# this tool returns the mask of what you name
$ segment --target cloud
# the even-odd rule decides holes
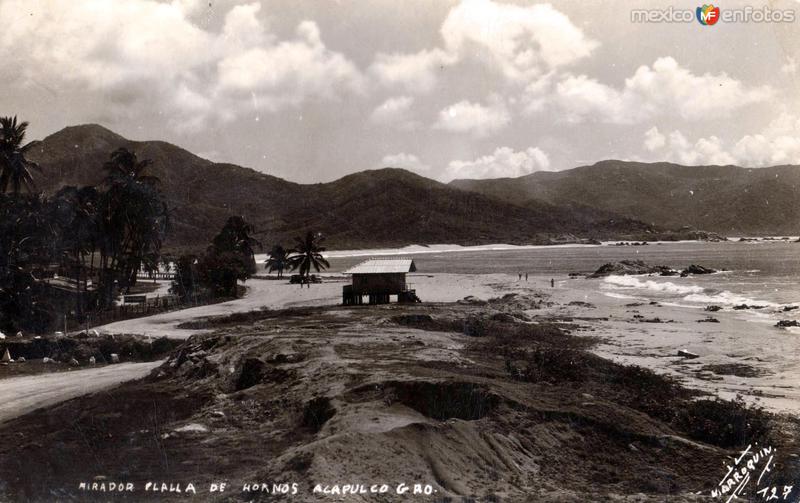
[[[656,127],[652,128],[645,133],[644,145],[647,150],[654,153],[658,160],[667,160],[689,165],[725,164],[735,164],[747,167],[764,167],[783,164],[800,164],[800,118],[783,112],[779,117],[772,121],[762,132],[746,135],[733,143],[727,143],[715,136],[702,137],[694,141],[687,139],[684,134],[676,130],[667,135],[660,133]]]
[[[762,132],[745,136],[735,143],[732,154],[740,162],[748,166],[766,166],[782,164],[800,164],[800,117],[783,112],[766,127]]]
[[[550,163],[548,155],[537,147],[532,147],[522,151],[515,151],[508,147],[499,147],[492,154],[480,157],[471,161],[465,161],[455,160],[450,162],[445,172],[445,179],[449,180],[456,179],[479,179],[509,177],[517,177],[530,174],[536,171],[546,171],[550,169]]]
[[[301,103],[310,98],[332,99],[347,91],[358,92],[363,84],[359,72],[353,64],[340,54],[329,51],[322,42],[317,25],[311,21],[304,21],[298,26],[295,39],[268,46],[259,46],[227,56],[218,63],[219,89],[224,92],[242,93],[249,98],[254,92],[259,98],[260,106],[272,110]]]
[[[567,66],[590,55],[599,44],[590,39],[563,14],[549,4],[538,4],[524,7],[485,0],[464,0],[449,11],[440,29],[443,46],[412,53],[377,54],[369,71],[383,84],[389,86],[401,85],[409,92],[426,93],[434,89],[442,69],[466,61],[477,61],[489,68],[495,69],[510,82],[523,84],[549,71]]]
[[[657,127],[654,127],[649,130],[645,132],[644,146],[646,150],[651,152],[660,149],[664,147],[666,143],[666,137],[660,133]]]
[[[116,0],[112,2],[77,0],[66,3],[55,0],[44,0],[34,3],[23,0],[8,0],[0,3],[0,22],[5,28],[0,34],[0,60],[4,61],[6,78],[22,84],[35,83],[63,92],[92,90],[113,110],[134,115],[144,102],[170,116],[179,127],[190,128],[209,120],[231,120],[243,114],[295,106],[310,100],[334,100],[347,93],[362,92],[363,77],[355,65],[342,55],[327,49],[314,22],[304,21],[298,24],[294,38],[280,40],[264,26],[260,18],[260,3],[238,5],[227,11],[222,28],[217,31],[202,27],[191,19],[203,6],[195,0],[177,0],[167,3],[150,0]]]
[[[425,50],[415,53],[407,54],[399,53],[387,54],[381,53],[377,54],[373,63],[370,67],[370,73],[382,83],[387,86],[400,86],[409,92],[416,93],[427,93],[433,90],[437,82],[438,73],[442,67],[454,63],[455,57],[438,48],[431,50]]]
[[[786,61],[781,67],[781,72],[782,72],[788,75],[794,75],[797,71],[797,63],[794,57],[787,57]]]
[[[429,171],[430,167],[422,162],[416,155],[405,153],[398,153],[384,156],[380,162],[380,167],[386,167],[401,168],[420,173],[424,173]]]
[[[643,65],[629,78],[620,90],[583,75],[563,77],[555,86],[552,100],[567,122],[583,122],[588,120],[621,124],[631,124],[651,119],[657,116],[674,116],[691,121],[728,117],[732,112],[745,106],[766,101],[774,94],[769,86],[749,87],[724,73],[697,75],[682,67],[671,56],[656,59],[652,66]],[[532,98],[541,99],[542,90],[535,94]]]
[[[388,99],[373,110],[370,116],[370,121],[376,124],[383,125],[393,125],[401,129],[409,130],[414,129],[419,126],[419,123],[411,118],[410,110],[415,100],[413,97],[405,96],[396,96]]]
[[[464,0],[451,10],[441,28],[441,34],[448,52],[458,55],[459,59],[476,56],[489,65],[494,66],[506,77],[514,81],[527,81],[553,69],[566,66],[590,55],[599,44],[586,37],[581,30],[572,23],[568,17],[548,4],[537,4],[525,7],[494,2],[490,0]]]
[[[442,109],[439,113],[437,122],[432,127],[455,133],[469,133],[476,137],[486,137],[506,127],[511,122],[511,117],[504,103],[498,99],[491,99],[488,106],[470,102],[466,100],[461,101]]]

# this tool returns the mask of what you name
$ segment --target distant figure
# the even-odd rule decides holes
[[[520,271],[518,274],[518,279],[520,282],[522,278],[522,274]]]
[[[527,283],[528,279],[528,274],[526,271],[525,276],[525,280]]]
[[[554,279],[551,278],[550,282],[551,286],[552,289],[554,286]]]

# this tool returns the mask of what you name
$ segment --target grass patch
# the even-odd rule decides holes
[[[762,442],[767,439],[770,430],[769,425],[771,416],[759,407],[747,405],[741,397],[737,396],[735,400],[707,399],[692,401],[686,404],[679,410],[675,422],[677,427],[688,434],[693,439],[725,448],[741,447],[756,442]]]

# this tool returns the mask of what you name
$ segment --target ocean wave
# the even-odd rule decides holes
[[[722,291],[687,295],[684,300],[691,302],[732,306],[745,304],[750,305],[755,305],[773,308],[779,307],[779,304],[766,301],[749,298],[729,291],[724,290]]]
[[[604,283],[609,286],[645,290],[663,293],[679,295],[700,294],[704,292],[704,288],[696,285],[679,285],[670,281],[661,282],[650,280],[642,280],[634,276],[616,276],[612,275],[605,278]]]
[[[709,304],[726,306],[728,307],[745,304],[762,306],[772,308],[777,308],[781,305],[773,302],[755,299],[726,290],[719,290],[707,289],[697,285],[682,285],[667,281],[644,280],[634,276],[608,276],[604,281],[605,288],[628,290],[639,290],[678,297],[685,302],[709,305]]]

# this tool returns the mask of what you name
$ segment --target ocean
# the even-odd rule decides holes
[[[600,288],[611,295],[625,295],[694,307],[715,304],[727,307],[744,304],[756,304],[775,308],[800,303],[800,243],[786,240],[761,240],[753,242],[663,242],[640,246],[617,246],[613,244],[573,246],[511,247],[495,249],[439,246],[428,249],[415,247],[405,250],[348,251],[332,252],[330,259],[333,272],[343,271],[370,256],[401,256],[414,258],[419,273],[487,274],[492,273],[551,275],[558,280],[571,273],[591,273],[605,263],[626,260],[642,260],[651,265],[665,265],[679,269],[695,264],[719,270],[717,274],[680,277],[639,276],[611,277],[600,283]]]

